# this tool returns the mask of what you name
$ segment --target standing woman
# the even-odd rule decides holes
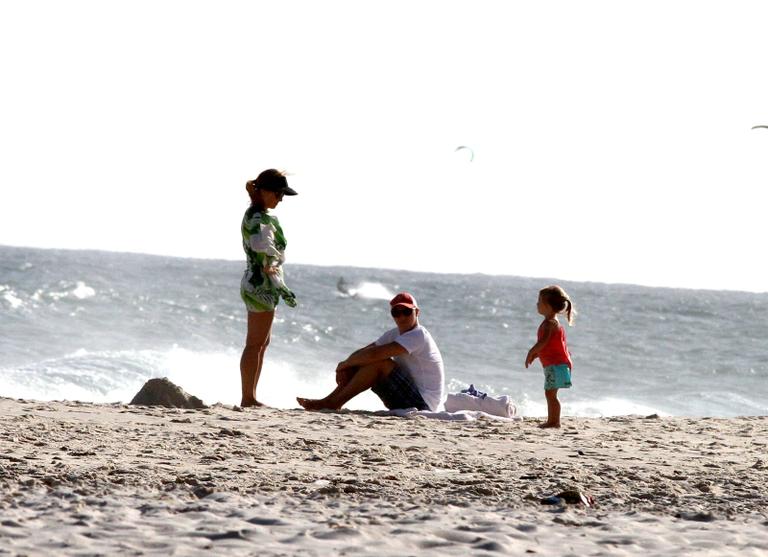
[[[277,218],[267,212],[277,206],[285,195],[297,195],[296,191],[289,187],[285,175],[278,170],[269,169],[262,172],[257,178],[246,183],[246,188],[252,204],[246,211],[241,226],[243,245],[247,260],[247,268],[241,282],[241,296],[248,310],[246,343],[240,362],[242,389],[241,407],[264,406],[256,397],[256,389],[262,368],[265,351],[270,341],[275,308],[281,296],[289,307],[296,307],[295,295],[286,286],[283,279],[282,265],[287,242]]]

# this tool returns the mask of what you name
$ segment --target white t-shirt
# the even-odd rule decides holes
[[[444,368],[441,354],[435,342],[425,327],[418,325],[413,329],[401,334],[397,328],[392,329],[383,334],[375,343],[378,347],[395,341],[406,349],[407,353],[393,358],[396,363],[410,373],[423,399],[432,411],[442,411],[446,396],[444,384]]]

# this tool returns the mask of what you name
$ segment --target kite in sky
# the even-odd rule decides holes
[[[462,146],[458,146],[455,150],[455,152],[457,152],[461,150],[467,150],[469,153],[470,158],[469,161],[472,162],[474,158],[474,152],[471,148],[467,146],[461,145]]]

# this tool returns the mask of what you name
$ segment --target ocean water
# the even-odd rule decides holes
[[[296,408],[295,396],[321,396],[331,390],[336,363],[392,326],[387,300],[401,289],[413,292],[421,306],[421,323],[430,330],[443,352],[449,391],[456,392],[471,383],[481,391],[512,396],[524,416],[544,416],[543,375],[539,362],[525,370],[524,359],[541,320],[535,309],[538,289],[556,281],[570,293],[579,314],[567,333],[574,360],[573,389],[560,392],[565,415],[592,416],[659,413],[663,415],[711,416],[768,415],[768,294],[659,288],[559,281],[549,278],[437,274],[344,267],[320,267],[287,264],[287,281],[301,301],[295,310],[280,304],[259,388],[259,399],[277,407]],[[239,296],[242,262],[186,259],[93,251],[43,250],[0,246],[0,396],[46,400],[65,399],[99,402],[129,401],[148,378],[165,376],[207,402],[239,403],[239,360],[245,333],[245,311]],[[352,409],[382,409],[379,399],[368,392],[349,404]],[[337,288],[340,277],[346,285],[346,294]]]

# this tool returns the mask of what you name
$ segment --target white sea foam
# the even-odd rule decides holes
[[[363,282],[357,287],[357,296],[368,299],[376,299],[387,300],[391,299],[395,294],[381,283]]]
[[[74,284],[63,281],[59,284],[60,289],[47,291],[39,288],[32,297],[33,300],[38,301],[47,298],[57,301],[64,299],[71,298],[79,300],[84,300],[96,296],[96,290],[82,281],[76,281]]]
[[[17,294],[14,290],[9,287],[5,285],[0,285],[0,293],[2,293],[2,298],[9,304],[10,308],[14,310],[22,307],[24,304],[23,300],[19,298]]]
[[[374,300],[389,300],[394,297],[394,293],[384,285],[378,282],[373,282],[363,281],[352,287],[345,287],[344,291],[340,291],[339,294],[343,296]]]
[[[73,289],[71,293],[75,298],[80,299],[86,299],[95,296],[96,292],[92,287],[86,285],[84,282],[78,281],[75,288]]]
[[[202,353],[175,347],[166,353],[158,372],[191,394],[197,396],[208,404],[217,403],[236,405],[240,403],[241,389],[239,368],[240,350],[234,350],[218,353]],[[328,394],[335,386],[334,375],[329,365],[329,373],[311,378],[300,375],[293,365],[272,358],[265,361],[258,385],[257,394],[260,401],[272,407],[287,409],[299,407],[295,397],[320,398]],[[351,409],[366,410],[378,410],[384,407],[373,393],[367,393],[354,399],[347,407]]]
[[[562,410],[564,414],[585,417],[602,417],[626,415],[642,415],[644,416],[653,414],[666,415],[667,414],[652,406],[642,404],[625,399],[611,397],[582,401],[569,401],[567,392],[565,392],[559,397],[562,404]]]
[[[47,399],[75,398],[94,401],[128,401],[148,378],[166,376],[206,402],[240,403],[239,357],[247,324],[236,286],[242,264],[234,262],[188,260],[125,254],[0,248],[0,395]],[[299,306],[294,309],[279,305],[258,393],[263,402],[282,408],[295,408],[295,396],[321,397],[334,388],[333,373],[336,363],[392,326],[387,301],[399,290],[412,291],[422,305],[421,323],[428,328],[442,350],[449,392],[457,392],[471,384],[493,396],[510,395],[524,416],[546,415],[541,366],[524,370],[524,357],[534,340],[540,318],[535,311],[535,298],[544,280],[513,277],[442,275],[383,270],[342,268],[346,281],[337,282],[340,269],[292,265],[288,285],[298,294]],[[569,347],[574,359],[574,387],[561,392],[564,415],[607,416],[625,413],[728,416],[768,414],[764,393],[768,375],[762,331],[768,327],[768,295],[664,289],[582,283],[564,283],[580,312],[575,327],[567,327]],[[373,394],[353,399],[350,408],[381,409]]]
[[[98,351],[94,352],[81,348],[61,357],[45,359],[29,364],[12,368],[0,369],[0,393],[13,398],[32,398],[42,400],[58,400],[63,399],[96,402],[108,402],[129,401],[147,378],[157,375],[160,365],[163,360],[162,354],[152,350]]]
[[[147,380],[156,377],[166,377],[187,392],[202,399],[207,404],[219,403],[233,405],[240,404],[241,391],[239,365],[240,351],[233,349],[221,352],[200,352],[172,346],[168,351],[145,350],[108,351],[94,352],[81,348],[60,358],[49,359],[14,369],[0,369],[0,393],[11,398],[47,400],[77,400],[101,403],[119,402],[128,403]],[[328,364],[329,373],[312,378],[302,377],[292,365],[275,359],[268,359],[265,363],[258,386],[258,399],[271,407],[287,409],[299,407],[295,397],[322,398],[335,387],[332,365]],[[383,406],[377,397],[369,392],[355,398],[347,407],[356,410],[381,410]]]

